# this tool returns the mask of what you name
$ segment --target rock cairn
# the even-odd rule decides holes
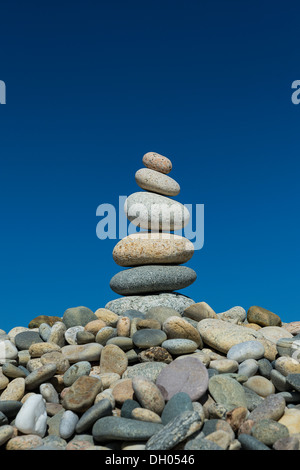
[[[129,309],[145,312],[150,308],[164,304],[181,312],[193,302],[190,298],[174,292],[189,286],[195,281],[197,276],[194,270],[182,264],[190,260],[194,252],[194,245],[186,238],[169,232],[181,230],[188,224],[190,217],[188,209],[179,202],[171,198],[178,195],[180,191],[180,185],[168,175],[172,169],[172,163],[168,158],[153,152],[149,152],[143,156],[144,168],[138,170],[135,175],[135,181],[144,191],[135,192],[127,198],[124,209],[127,217],[131,223],[140,229],[139,233],[134,233],[122,239],[115,247],[113,251],[113,259],[120,266],[127,269],[120,271],[111,279],[110,284],[111,290],[125,297],[110,302],[105,306],[116,313],[120,313]]]

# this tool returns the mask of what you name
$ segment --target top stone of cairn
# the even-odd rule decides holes
[[[147,152],[143,157],[143,163],[147,168],[158,171],[159,172],[165,174],[169,174],[172,169],[172,162],[166,157],[154,152]]]

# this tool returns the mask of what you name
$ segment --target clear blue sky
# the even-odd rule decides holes
[[[300,78],[299,2],[221,0],[83,1],[11,1],[1,2],[0,59],[0,80],[6,81],[7,105],[0,105],[0,199],[1,221],[0,274],[1,328],[7,330],[15,326],[26,326],[32,318],[41,314],[62,316],[66,308],[83,305],[95,310],[118,296],[110,290],[109,280],[119,269],[111,257],[116,240],[100,241],[96,235],[96,209],[102,202],[117,205],[119,195],[128,195],[138,190],[133,175],[142,166],[142,155],[155,150],[173,161],[172,177],[181,184],[181,193],[176,199],[182,203],[205,204],[205,245],[187,265],[196,270],[199,277],[193,285],[181,291],[198,302],[205,301],[218,313],[240,304],[247,310],[251,305],[260,305],[278,314],[285,321],[300,320],[299,257],[300,107],[291,102],[291,83]]]

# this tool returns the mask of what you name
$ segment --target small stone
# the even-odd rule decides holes
[[[244,321],[246,317],[246,312],[244,308],[239,306],[236,306],[224,312],[218,314],[217,316],[223,320],[237,324],[240,323],[244,322]]]
[[[42,366],[38,368],[29,374],[25,379],[25,386],[27,390],[33,390],[38,387],[38,386],[44,382],[46,382],[53,377],[56,373],[57,367],[56,369],[56,364],[50,363]]]
[[[14,400],[19,401],[23,398],[25,390],[25,379],[20,377],[14,379],[8,384],[6,388],[1,395],[0,401],[7,400]]]
[[[7,377],[12,378],[16,378],[20,377],[25,378],[27,374],[26,373],[24,370],[8,362],[6,363],[4,363],[2,367],[2,373]]]
[[[24,435],[20,436],[17,436],[12,438],[7,442],[6,446],[6,450],[29,450],[34,449],[43,445],[43,440],[40,436],[36,435]]]
[[[300,410],[295,408],[288,408],[290,409],[286,409],[284,413],[281,417],[278,422],[286,426],[288,430],[290,435],[296,434],[300,433]]]
[[[155,434],[147,441],[146,445],[145,450],[168,450],[174,448],[175,446],[200,429],[202,425],[202,421],[199,415],[196,411],[187,411],[180,414],[167,424],[160,431]]]
[[[124,316],[119,318],[116,328],[117,328],[117,335],[120,336],[125,337],[130,336],[130,331],[131,319],[128,317]]]
[[[107,416],[97,420],[93,426],[92,431],[93,437],[95,441],[104,442],[115,441],[148,441],[151,436],[158,433],[163,427],[163,425],[158,423],[146,422],[114,416]]]
[[[180,187],[178,183],[172,178],[158,171],[151,169],[147,168],[143,168],[138,170],[135,174],[135,180],[139,187],[145,190],[172,197],[178,195],[180,192]]]
[[[14,430],[13,426],[7,425],[4,425],[0,426],[0,446],[1,446],[7,442],[13,435],[14,434]]]
[[[112,344],[104,346],[101,354],[100,363],[100,367],[101,373],[108,372],[112,372],[117,373],[121,376],[126,371],[128,364],[128,359],[124,351],[116,345]]]
[[[198,322],[206,318],[212,318],[217,319],[218,317],[217,315],[211,307],[205,302],[198,302],[200,303],[195,303],[184,310],[183,315]]]
[[[84,412],[93,404],[97,394],[101,391],[102,387],[101,380],[94,377],[86,376],[81,376],[75,381],[67,391],[62,401],[64,408],[76,412]]]
[[[110,326],[106,326],[106,327],[100,329],[97,334],[95,340],[98,343],[104,346],[110,338],[116,337],[117,333],[116,328],[114,328]]]
[[[228,373],[235,372],[237,371],[239,366],[237,361],[228,359],[218,359],[220,360],[216,360],[210,361],[209,367],[216,370],[220,373]]]
[[[96,315],[98,319],[102,320],[106,325],[107,326],[115,328],[116,326],[119,319],[119,316],[113,312],[105,308],[100,308],[95,311],[95,315]]]
[[[133,378],[136,376],[142,376],[155,383],[156,382],[158,377],[161,372],[167,365],[167,364],[160,362],[152,362],[148,363],[141,363],[130,366],[127,369],[123,374],[122,378]]]
[[[196,343],[198,347],[202,348],[203,346],[202,340],[200,334],[196,328],[192,326],[189,322],[184,319],[177,316],[170,316],[163,324],[162,329],[166,334],[168,339],[180,338],[192,340]]]
[[[10,418],[14,418],[18,413],[22,406],[22,404],[20,401],[12,400],[2,400],[4,401],[0,401],[0,412],[2,412],[6,417]]]
[[[73,435],[75,431],[76,425],[78,422],[79,418],[77,414],[70,410],[66,410],[63,414],[59,425],[59,432],[60,436],[64,439],[68,439]]]
[[[138,401],[142,406],[142,407],[154,412],[159,415],[161,414],[163,410],[165,405],[165,401],[163,396],[159,388],[152,382],[142,377],[137,376],[132,379],[132,386],[136,397]]]
[[[130,419],[132,416],[132,411],[136,408],[141,408],[140,404],[135,400],[131,399],[126,399],[128,400],[125,400],[121,408],[121,417],[128,418]]]
[[[281,373],[282,375],[287,376],[290,374],[300,374],[300,365],[299,361],[291,357],[287,356],[282,356],[278,358],[277,358],[274,365],[275,365],[275,369]]]
[[[9,340],[2,340],[4,341],[0,341],[0,363],[4,364],[6,362],[10,360],[16,359],[18,356],[18,350],[14,344]]]
[[[225,418],[227,423],[229,423],[234,433],[235,432],[236,433],[239,429],[242,424],[246,419],[248,415],[248,411],[246,407],[237,407],[226,413],[226,417]]]
[[[118,337],[114,337],[107,340],[106,345],[112,344],[116,345],[124,351],[126,351],[130,350],[134,347],[132,338],[121,336],[116,336]]]
[[[51,364],[55,364],[57,369],[57,374],[64,374],[66,371],[70,366],[70,364],[67,358],[66,358],[62,355],[61,351],[55,351],[47,353],[46,353],[42,355],[40,359],[42,364],[42,365]]]
[[[229,447],[232,441],[231,436],[226,432],[222,430],[219,430],[205,436],[205,439],[209,440],[213,442],[225,450],[227,450]]]
[[[102,320],[97,318],[97,319],[90,321],[84,326],[84,330],[88,332],[94,334],[92,335],[96,336],[99,330],[104,327],[107,326],[105,322]]]
[[[173,359],[170,353],[165,348],[158,346],[154,346],[139,353],[138,355],[138,359],[142,362],[163,362],[167,364],[172,363]]]
[[[101,352],[104,347],[98,343],[94,342],[95,343],[90,343],[82,345],[67,345],[61,348],[61,351],[64,357],[69,360],[70,363],[74,363],[82,361],[99,361]]]
[[[86,361],[79,361],[74,364],[65,372],[63,376],[63,380],[64,384],[68,387],[72,385],[79,377],[84,375],[88,376],[89,375],[91,370],[91,366],[90,362]]]
[[[166,340],[162,343],[162,347],[166,349],[170,354],[175,355],[180,355],[194,352],[197,348],[197,343],[191,340],[187,339],[183,339],[179,338],[181,339],[170,339]]]
[[[47,414],[46,410],[45,401],[41,394],[32,394],[26,401],[18,413],[15,419],[15,425],[18,430],[24,434],[35,434],[41,437],[45,436],[47,425]]]
[[[165,400],[169,400],[174,395],[179,392],[186,392],[190,397],[194,401],[198,400],[206,391],[208,386],[208,373],[206,368],[200,360],[194,357],[187,357],[179,360],[177,359],[171,363],[165,366],[157,377],[156,384],[161,391]]]
[[[269,419],[263,419],[254,424],[252,431],[252,436],[256,438],[259,441],[268,446],[272,446],[278,439],[288,437],[289,435],[289,431],[287,427],[279,422]]]
[[[234,360],[238,362],[242,362],[248,359],[260,359],[264,356],[265,350],[263,345],[258,341],[248,341],[237,344],[233,346],[228,350],[227,354],[227,358]]]
[[[222,374],[220,375],[216,375],[210,378],[208,386],[209,391],[211,395],[216,402],[224,405],[230,411],[237,407],[247,407],[246,397],[243,386],[239,384],[236,380],[228,376]]]
[[[58,346],[63,347],[65,344],[65,336],[66,328],[65,324],[61,321],[58,321],[52,326],[49,338],[48,337],[48,342],[57,344]]]
[[[252,436],[247,434],[241,434],[237,437],[242,446],[242,449],[247,450],[271,450],[270,448]]]
[[[272,382],[264,377],[258,376],[254,376],[249,378],[245,383],[244,381],[244,386],[249,388],[255,392],[259,395],[263,397],[267,397],[267,396],[275,393],[275,388]]]
[[[277,394],[273,394],[268,396],[249,414],[248,419],[252,420],[256,422],[262,419],[272,419],[277,421],[281,418],[284,413],[285,409],[285,399],[281,395]]]
[[[14,337],[15,344],[18,350],[25,350],[29,349],[32,344],[40,343],[44,343],[38,332],[36,331],[27,330],[19,333]]]
[[[214,442],[204,438],[200,436],[195,436],[197,437],[193,438],[186,443],[184,447],[185,450],[202,450],[206,451],[215,450],[225,450]]]
[[[108,416],[112,414],[112,407],[111,402],[107,399],[103,399],[92,406],[84,413],[82,415],[76,425],[76,433],[82,433],[90,429],[97,420],[105,416]]]
[[[85,331],[83,326],[77,325],[79,326],[75,326],[68,328],[65,332],[65,338],[68,344],[71,345],[76,345],[77,343],[77,336],[78,332],[82,332]]]
[[[287,436],[289,437],[284,437],[277,440],[273,445],[273,449],[282,451],[283,450],[299,450],[300,448],[300,444],[299,439],[293,436]]]
[[[300,374],[298,373],[291,373],[287,375],[286,380],[289,385],[291,385],[292,388],[299,392],[300,392]]]
[[[251,306],[253,307],[250,307],[247,313],[247,319],[249,323],[255,323],[263,327],[270,326],[281,326],[281,320],[279,316],[268,310],[264,308],[256,306]]]
[[[258,362],[254,359],[247,359],[245,360],[239,364],[238,369],[238,373],[245,376],[250,377],[254,376],[257,373],[258,369]]]
[[[76,337],[76,343],[79,345],[81,345],[95,342],[95,335],[92,333],[88,331],[84,330],[85,331],[78,331]]]
[[[152,329],[156,329],[160,330],[161,328],[161,323],[159,320],[155,319],[147,318],[149,319],[137,319],[136,326],[137,330],[144,329],[148,329],[146,328]]]
[[[133,399],[134,393],[134,392],[132,384],[132,379],[128,378],[124,378],[119,380],[113,384],[111,388],[113,396],[117,405],[120,406],[128,399]]]
[[[39,343],[34,343],[29,346],[29,353],[32,358],[41,357],[42,355],[50,352],[59,351],[61,350],[60,346],[54,343],[46,342],[41,342]]]
[[[55,323],[62,320],[60,317],[56,316],[39,315],[33,319],[32,319],[28,325],[28,328],[32,329],[35,328],[39,328],[39,326],[43,323],[45,323],[52,327],[54,324]]]
[[[64,323],[67,329],[68,329],[74,326],[83,326],[83,327],[89,322],[93,320],[97,320],[97,317],[89,308],[80,306],[80,307],[69,308],[64,312],[62,320]]]
[[[41,395],[42,395],[46,402],[51,403],[59,403],[59,397],[57,392],[54,387],[51,383],[44,383],[40,385],[39,390]]]
[[[161,420],[164,425],[173,420],[177,416],[186,411],[193,411],[193,405],[192,401],[190,397],[187,393],[183,392],[179,392],[174,394],[166,404],[164,408],[161,416]]]
[[[149,347],[156,346],[160,346],[167,338],[167,336],[165,332],[161,330],[153,329],[145,329],[141,330],[137,330],[132,337],[132,340],[135,345],[139,348],[144,349],[148,349]]]
[[[146,167],[164,174],[169,174],[172,169],[172,164],[170,160],[170,159],[155,152],[147,152],[143,157],[142,162],[143,160],[143,163]]]
[[[152,307],[147,310],[146,315],[146,319],[153,319],[159,321],[161,325],[165,322],[168,318],[176,316],[176,317],[181,318],[181,316],[179,312],[170,307],[162,306],[158,306],[156,307]]]
[[[161,423],[161,419],[159,415],[156,413],[148,409],[140,408],[135,408],[134,410],[133,408],[131,415],[132,419],[135,419],[141,421],[152,422],[157,423]]]

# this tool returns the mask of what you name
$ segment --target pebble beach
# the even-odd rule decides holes
[[[130,235],[117,242],[111,257],[118,270],[109,282],[115,297],[94,311],[86,306],[71,307],[57,316],[36,315],[25,325],[17,325],[9,331],[0,330],[0,450],[67,450],[132,451],[265,450],[300,450],[300,321],[287,322],[281,313],[269,311],[268,306],[232,306],[220,313],[202,299],[191,299],[181,291],[197,281],[197,273],[186,265],[194,254],[193,244],[187,238],[170,233],[189,224],[189,214],[185,207],[173,198],[181,192],[178,182],[168,176],[172,169],[172,160],[154,152],[149,152],[143,156],[143,167],[136,172],[135,181],[141,190],[129,195],[124,208],[129,221],[140,226],[141,232]],[[135,204],[148,208],[134,218]]]

